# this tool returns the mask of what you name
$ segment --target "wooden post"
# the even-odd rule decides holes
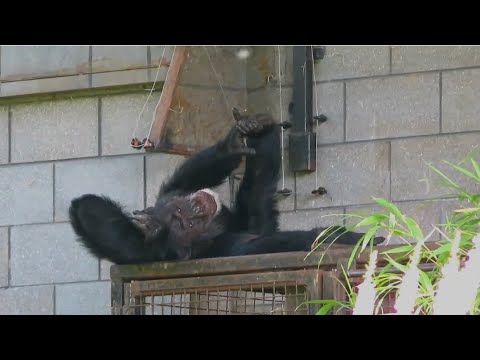
[[[161,100],[157,108],[154,121],[150,135],[150,140],[154,145],[151,147],[145,147],[145,151],[154,151],[160,140],[166,124],[173,97],[174,91],[175,91],[179,75],[181,69],[185,60],[187,47],[185,46],[177,46],[169,66],[168,75],[165,81],[162,91]]]

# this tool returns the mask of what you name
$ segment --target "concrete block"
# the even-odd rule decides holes
[[[480,47],[476,46],[392,46],[392,73],[398,73],[424,71],[465,67],[476,66],[480,65]]]
[[[82,281],[98,280],[98,260],[88,253],[86,249],[77,241],[72,229],[70,223],[55,224],[27,225],[12,227],[10,237],[11,255],[10,259],[11,285],[16,286]]]
[[[2,96],[10,96],[43,93],[51,93],[74,90],[87,89],[89,86],[88,75],[75,75],[71,76],[44,78],[22,81],[18,81],[3,83],[0,94]]]
[[[235,46],[190,46],[187,50],[186,57],[180,72],[178,81],[180,85],[195,86],[206,86],[212,88],[218,88],[221,86],[225,88],[244,89],[246,82],[246,72],[247,60],[237,58],[237,52],[243,47]],[[162,57],[164,46],[151,46],[151,64],[157,67]],[[167,46],[163,58],[163,63],[170,63],[173,53],[173,46]],[[167,68],[162,67],[158,77],[164,80]],[[157,69],[152,68],[151,73],[152,82]]]
[[[114,71],[142,67],[147,67],[147,46],[127,46],[123,45],[107,46],[102,45],[100,46],[92,46],[92,72]]]
[[[131,84],[138,84],[145,83],[149,82],[149,69],[134,69],[136,70],[112,71],[113,72],[96,73],[92,74],[92,88],[115,86]]]
[[[247,60],[246,85],[248,89],[264,88],[268,86],[277,86],[278,88],[281,80],[282,86],[287,86],[289,87],[293,85],[293,46],[253,46],[251,49],[251,55]],[[279,75],[279,57],[280,59],[280,78]]]
[[[440,185],[438,181],[444,181],[428,167],[426,163],[430,163],[460,185],[470,191],[478,192],[478,184],[468,180],[466,176],[461,175],[451,167],[443,162],[443,160],[455,163],[463,159],[472,151],[478,147],[478,134],[456,134],[434,137],[425,137],[397,140],[392,140],[391,169],[391,192],[393,201],[427,199],[446,196],[453,191]],[[478,155],[475,160],[480,161]]]
[[[8,233],[8,227],[1,227],[0,230],[0,288],[8,286],[9,278],[8,280],[9,266],[9,256]]]
[[[452,132],[480,130],[480,120],[478,115],[480,111],[480,105],[478,99],[478,93],[480,90],[480,69],[473,69],[471,70],[462,70],[443,73],[442,86],[442,132]]]
[[[68,210],[71,200],[78,196],[89,193],[109,196],[114,200],[119,202],[124,206],[126,211],[131,211],[135,209],[143,209],[144,202],[143,197],[144,192],[143,188],[144,184],[143,179],[143,156],[121,157],[78,160],[67,161],[56,164],[55,175],[55,221],[68,221]]]
[[[111,286],[109,281],[100,281],[94,282],[56,285],[56,315],[110,315],[111,313],[110,303],[111,291]]]
[[[1,75],[0,80],[7,80],[26,79],[34,77],[59,76],[82,74],[90,72],[89,57],[89,46],[81,46],[77,45],[69,46],[7,46],[3,45],[1,51]]]
[[[313,114],[325,114],[329,119],[324,123],[319,125],[318,132],[318,144],[343,142],[344,130],[344,96],[342,83],[326,83],[324,84],[319,84],[314,88],[313,95]],[[289,104],[292,100],[293,90],[290,86],[281,89],[281,102],[282,108],[280,113],[280,87],[271,87],[267,88],[261,88],[247,93],[247,111],[250,113],[270,113],[278,122],[291,120],[288,110]],[[286,144],[288,144],[288,132],[285,133]],[[315,123],[314,129],[317,127]]]
[[[313,93],[313,114],[323,114],[327,116],[327,121],[319,124],[317,132],[318,144],[323,144],[343,142],[344,138],[344,91],[342,83],[323,83],[316,86]]]
[[[277,87],[270,87],[255,90],[248,93],[247,96],[247,105],[246,109],[238,108],[242,113],[245,109],[247,113],[269,113],[277,122],[286,121],[290,121],[290,117],[288,111],[289,104],[292,100],[293,91],[291,87],[286,87],[281,89],[281,108],[280,105],[280,89]]]
[[[4,289],[0,289],[0,302],[3,306],[0,306],[0,315],[54,315],[54,285],[44,285],[42,286],[30,286]]]
[[[8,107],[0,107],[0,164],[8,163],[9,142],[8,115]]]
[[[157,77],[157,82],[164,81],[166,77],[167,70],[168,70],[173,53],[174,46],[170,45],[155,45],[150,47],[150,76],[150,81],[154,82]],[[182,71],[184,71],[184,67],[182,65]],[[160,63],[160,69],[157,68]],[[156,74],[158,70],[158,75]]]
[[[390,50],[388,46],[327,46],[324,58],[315,64],[315,76],[317,81],[351,78],[384,75],[389,74]]]
[[[0,167],[0,226],[45,222],[50,222],[53,218],[53,171],[52,164],[24,164]]]
[[[439,74],[420,74],[415,75],[399,76],[353,81],[346,84],[347,111],[346,122],[346,134],[347,140],[357,140],[389,138],[440,133],[440,115]]]
[[[98,114],[97,99],[76,99],[78,100],[48,101],[49,102],[16,105],[11,107],[12,114],[11,129],[11,150],[12,162],[28,162],[92,156],[98,155]]]
[[[280,215],[280,230],[284,231],[293,230],[310,230],[316,227],[327,227],[333,225],[339,225],[343,226],[344,209],[340,207],[338,208],[333,208],[318,210],[308,210],[288,212],[282,212]]]
[[[139,154],[140,152],[129,145],[133,134],[141,141],[147,136],[153,119],[153,113],[161,94],[153,92],[149,99],[147,94],[132,94],[106,97],[102,98],[101,113],[101,133],[102,155],[127,154]],[[144,109],[143,107],[148,97],[148,101]]]
[[[246,92],[243,90],[224,90],[225,97],[220,89],[210,89],[198,87],[177,86],[172,98],[171,109],[165,129],[165,142],[177,145],[185,145],[195,148],[203,148],[211,145],[224,137],[235,123],[231,109],[235,106],[242,110],[247,103],[246,98]]]
[[[363,143],[345,144],[319,147],[317,156],[318,162],[317,168],[318,184],[316,184],[315,172],[303,174],[299,173],[296,176],[296,198],[297,204],[296,209],[303,209],[373,203],[373,197],[388,197],[389,189],[389,151],[387,143],[376,142],[374,143]],[[323,186],[327,190],[327,194],[319,196],[310,193],[319,186]]]
[[[146,188],[147,206],[153,206],[156,200],[160,188],[163,183],[166,182],[176,169],[186,158],[185,156],[160,153],[152,153],[146,155]]]

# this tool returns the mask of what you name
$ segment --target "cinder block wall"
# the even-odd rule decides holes
[[[288,151],[286,155],[285,187],[295,190],[293,195],[282,200],[282,228],[306,228],[319,224],[329,225],[341,221],[340,217],[322,216],[360,211],[364,214],[379,208],[374,205],[373,197],[383,197],[396,203],[402,211],[418,220],[425,234],[432,230],[431,224],[440,224],[457,204],[454,200],[446,199],[448,191],[436,183],[437,179],[425,163],[430,161],[455,179],[459,179],[441,160],[458,161],[480,145],[480,46],[326,46],[325,58],[315,63],[314,111],[328,116],[328,121],[318,127],[317,173],[292,173],[288,171]],[[247,100],[250,111],[269,111],[284,119],[288,118],[288,107],[292,94],[292,47],[280,48],[281,85],[278,74],[278,49],[274,47],[255,48],[247,68]],[[328,194],[323,196],[312,195],[311,191],[318,186],[326,187]],[[460,180],[463,185],[476,193],[480,190]],[[288,145],[288,131],[284,132],[284,142]],[[280,112],[280,86],[283,108]]]
[[[136,120],[146,100],[163,51],[163,46],[110,47],[106,46],[80,47],[23,47],[1,46],[0,77],[0,154],[0,314],[110,314],[109,262],[97,260],[76,242],[68,220],[68,209],[71,198],[86,193],[105,194],[122,203],[127,210],[140,209],[154,202],[159,186],[184,157],[160,153],[150,154],[132,149],[130,143]],[[178,124],[189,126],[207,117],[219,118],[216,136],[221,136],[232,113],[225,107],[223,96],[207,57],[199,55],[205,50],[200,47],[192,50],[190,61],[186,62],[178,90],[189,102],[180,115],[171,119],[173,131]],[[245,104],[245,62],[233,65],[231,49],[222,50],[209,47],[212,61],[222,80],[227,101],[237,105]],[[139,124],[137,135],[141,140],[147,133],[160,92],[155,91],[149,100]],[[217,189],[229,203],[229,183]],[[187,140],[196,145],[206,140],[193,136]],[[162,66],[158,81],[164,81],[166,71]],[[171,48],[163,55],[166,60],[171,59]]]
[[[0,54],[0,314],[109,314],[110,301],[109,262],[96,260],[75,242],[67,217],[68,204],[73,197],[88,192],[107,194],[123,203],[129,211],[153,203],[159,185],[184,157],[176,155],[148,154],[131,150],[129,143],[136,119],[147,97],[146,88],[151,85],[163,50],[162,46],[106,47],[21,47],[1,46]],[[394,201],[427,228],[432,223],[438,223],[454,205],[434,183],[418,181],[431,175],[422,161],[458,160],[478,145],[480,132],[479,107],[476,94],[480,89],[480,47],[333,47],[327,46],[325,58],[315,65],[317,107],[330,118],[319,128],[318,173],[294,174],[288,171],[288,152],[285,152],[285,185],[295,193],[280,202],[282,228],[297,229],[330,224],[337,218],[321,216],[373,208],[372,196],[382,196]],[[285,119],[292,92],[292,47],[281,47],[280,65],[282,72],[282,112],[280,106],[277,47],[251,47],[252,53],[246,62],[239,62],[231,49],[209,48],[229,103],[250,111],[267,111]],[[186,99],[200,105],[188,108],[168,125],[173,134],[208,117],[219,118],[218,136],[228,128],[229,113],[209,63],[205,57],[185,69],[180,87]],[[154,91],[139,126],[140,137],[146,133],[159,93]],[[326,188],[329,194],[320,198],[310,194],[317,184]],[[225,202],[230,202],[229,185],[225,184],[219,189]],[[196,144],[207,140],[196,137],[193,125],[189,141]],[[48,96],[53,91],[69,91],[68,96]],[[111,86],[117,86],[124,93],[114,95]],[[159,79],[164,80],[166,69],[162,68]],[[168,60],[172,54],[167,51],[164,57]],[[288,131],[283,137],[288,145]]]

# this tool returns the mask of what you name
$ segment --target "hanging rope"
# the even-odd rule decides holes
[[[316,132],[315,150],[317,165],[316,163],[315,176],[315,190],[312,191],[312,194],[323,195],[327,193],[326,189],[323,187],[319,187],[318,182],[318,171],[319,167],[318,162],[319,157],[318,156],[318,143],[319,133],[318,131],[319,127],[319,123],[326,121],[326,117],[320,113],[319,115],[318,99],[316,82],[316,78],[314,66],[314,54],[313,45],[311,45],[312,66],[313,80],[313,86],[315,102],[315,111],[316,115],[312,117],[316,120],[315,134]]]
[[[133,147],[137,149],[141,149],[145,143],[141,143],[136,136],[136,132],[138,128],[139,121],[154,90],[162,64],[162,60],[164,56],[166,48],[166,44],[164,46],[155,77],[153,84],[151,88],[148,96],[137,118],[135,127],[132,134],[132,139],[131,143],[132,147]]]
[[[153,126],[155,119],[156,112],[158,107],[161,102],[162,97],[164,92],[162,91],[160,95],[160,97],[156,105],[152,115],[152,119],[149,131],[147,136],[146,138],[148,142],[150,137],[150,136]],[[165,83],[167,82],[169,75],[171,67],[169,65],[169,67],[166,74]],[[174,46],[172,54],[172,61],[174,58],[175,54],[176,46]]]
[[[229,113],[231,114],[234,121],[236,121],[234,117],[232,112],[232,108],[229,103],[225,93],[222,85],[221,80],[213,64],[212,60],[208,51],[204,45],[203,47],[207,55],[211,68],[213,71],[216,78],[218,84],[221,90],[225,104]]]

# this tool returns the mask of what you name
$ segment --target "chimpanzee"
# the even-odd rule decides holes
[[[105,258],[117,264],[143,263],[156,261],[233,256],[295,251],[309,251],[319,234],[327,244],[334,239],[339,244],[355,244],[363,234],[349,231],[342,227],[323,228],[301,231],[279,231],[276,193],[281,163],[280,126],[269,114],[242,115],[236,108],[233,112],[236,122],[225,138],[189,157],[161,187],[154,206],[134,211],[132,215],[126,213],[120,204],[107,197],[89,194],[73,199],[69,211],[72,226],[80,241],[91,253],[100,258]],[[218,194],[210,189],[220,185],[240,164],[245,155],[245,171],[236,196],[234,205],[231,210],[221,203]],[[374,244],[382,243],[385,238],[375,237]]]

